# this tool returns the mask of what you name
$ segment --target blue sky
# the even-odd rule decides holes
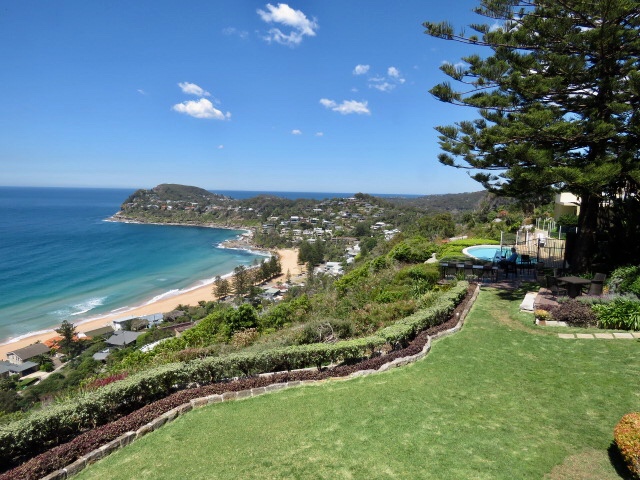
[[[312,0],[283,3],[229,0],[189,1],[53,1],[5,0],[0,8],[0,185],[150,188],[160,183],[182,183],[210,189],[434,194],[476,191],[482,188],[463,171],[439,165],[436,126],[476,117],[476,112],[438,102],[427,91],[446,77],[438,70],[443,61],[457,63],[469,50],[466,46],[427,37],[420,24],[426,20],[448,20],[460,27],[485,20],[471,12],[477,0],[442,2],[418,0]]]

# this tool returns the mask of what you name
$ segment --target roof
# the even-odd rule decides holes
[[[45,344],[41,343],[36,343],[25,347],[8,352],[7,355],[13,354],[23,360],[26,360],[35,356],[43,354],[48,353],[50,349]]]
[[[105,361],[110,354],[110,350],[109,349],[105,349],[105,350],[100,351],[93,354],[92,358],[97,361]]]
[[[113,333],[114,331],[113,327],[109,325],[102,327],[84,332],[87,337],[91,337],[91,338]]]
[[[6,361],[0,361],[0,374],[8,372],[12,374],[25,372],[23,371],[28,370],[38,366],[36,363],[28,361],[24,362],[21,364],[16,364]]]
[[[123,346],[128,345],[134,342],[139,336],[143,334],[142,332],[134,332],[130,331],[120,330],[106,340],[107,344],[118,346]]]

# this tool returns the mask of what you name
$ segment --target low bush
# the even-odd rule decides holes
[[[389,258],[406,263],[421,263],[431,258],[432,254],[436,252],[437,246],[426,238],[419,236],[417,236],[403,241],[392,248],[388,255]]]
[[[552,316],[549,311],[541,309],[536,309],[534,312],[534,317],[539,320],[542,321],[547,321],[552,320]]]
[[[593,305],[591,308],[595,313],[600,328],[612,329],[635,330],[640,330],[640,300],[631,300],[623,298],[615,298],[612,302]]]
[[[569,325],[579,327],[593,327],[597,325],[597,320],[594,311],[587,305],[585,305],[573,299],[571,299],[552,308],[550,312],[554,319],[557,321],[565,322]]]
[[[614,429],[614,439],[617,446],[630,471],[634,474],[636,478],[640,478],[640,412],[636,412],[624,415]]]
[[[611,291],[617,293],[631,293],[640,298],[640,266],[625,266],[618,268],[612,272],[609,278],[608,284]]]

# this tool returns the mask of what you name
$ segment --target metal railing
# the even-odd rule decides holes
[[[531,259],[536,261],[536,263],[543,262],[545,268],[564,268],[565,264],[565,247],[566,241],[562,239],[551,238],[545,235],[546,232],[536,231],[527,231],[514,234],[505,234],[501,235],[501,247],[510,247],[515,246],[517,251],[520,255],[524,254],[529,255]]]

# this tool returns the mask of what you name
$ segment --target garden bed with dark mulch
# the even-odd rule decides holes
[[[227,392],[234,392],[267,386],[272,384],[308,380],[322,380],[349,376],[357,371],[376,370],[395,359],[413,356],[421,352],[431,336],[447,331],[456,326],[461,315],[472,300],[476,285],[470,284],[466,295],[446,322],[423,331],[406,347],[386,354],[349,365],[343,365],[317,370],[305,370],[275,373],[267,376],[257,376],[227,381],[180,391],[145,406],[113,422],[83,433],[66,443],[57,446],[0,475],[0,480],[35,480],[64,467],[90,452],[128,432],[135,431],[167,412],[194,399]]]

